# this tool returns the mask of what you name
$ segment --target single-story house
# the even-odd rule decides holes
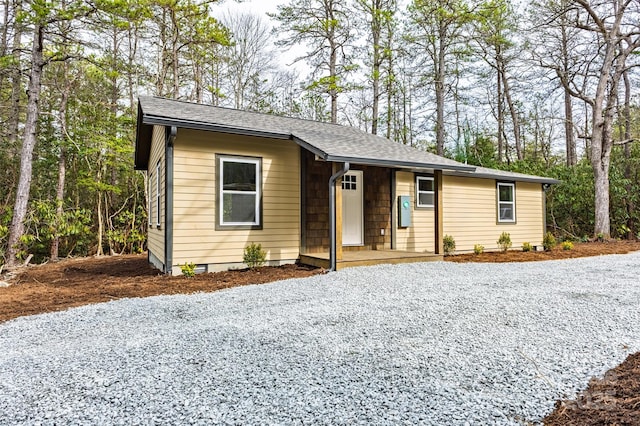
[[[352,265],[420,261],[443,258],[443,235],[452,235],[458,252],[472,251],[475,244],[483,245],[486,250],[497,249],[497,240],[503,231],[509,232],[515,248],[525,242],[540,246],[545,230],[545,187],[558,182],[553,179],[470,166],[346,126],[142,96],[139,100],[135,152],[135,168],[147,172],[149,202],[148,253],[150,263],[166,273],[181,274],[181,264],[194,263],[201,272],[243,267],[244,248],[251,243],[261,243],[270,265],[298,262],[334,269]]]

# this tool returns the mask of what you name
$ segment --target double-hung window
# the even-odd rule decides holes
[[[416,207],[425,208],[434,207],[435,192],[434,187],[434,177],[416,176]]]
[[[261,159],[252,157],[218,156],[218,219],[217,223],[221,228],[226,226],[257,229],[261,228]]]
[[[152,182],[153,178],[151,170],[150,169],[147,181],[148,199],[148,223],[149,227],[153,227],[153,203]]]
[[[155,178],[156,188],[156,225],[160,228],[161,222],[161,195],[160,168],[161,164],[159,160],[156,166],[156,174]]]
[[[513,223],[516,221],[515,204],[515,184],[511,183],[497,182],[497,217],[499,223]]]

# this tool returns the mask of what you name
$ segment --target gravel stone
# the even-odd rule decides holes
[[[538,423],[553,407],[555,399],[574,397],[590,380],[621,362],[630,353],[640,351],[640,253],[568,260],[511,264],[462,264],[439,262],[354,268],[319,276],[201,294],[128,299],[13,320],[0,325],[0,425],[166,424],[303,424],[338,425],[345,424],[520,425]]]

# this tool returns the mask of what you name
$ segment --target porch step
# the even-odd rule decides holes
[[[422,253],[392,250],[369,250],[365,251],[343,251],[343,258],[337,261],[336,268],[338,270],[349,267],[365,266],[369,266],[381,264],[394,264],[437,261],[442,260],[443,256],[438,254],[430,253]],[[312,266],[329,269],[329,253],[300,254],[300,263]]]

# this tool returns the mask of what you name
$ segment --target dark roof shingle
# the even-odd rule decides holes
[[[290,139],[327,161],[334,161],[402,168],[440,170],[464,174],[473,173],[477,168],[409,146],[397,143],[376,135],[373,135],[352,127],[314,121],[218,107],[155,97],[140,97],[139,101],[135,159],[136,169],[146,169],[148,165],[152,126],[156,124],[161,125],[285,139]],[[516,174],[489,169],[482,169],[487,178],[493,171],[498,178],[511,178],[515,180],[526,180],[551,183],[558,182],[552,179]]]

